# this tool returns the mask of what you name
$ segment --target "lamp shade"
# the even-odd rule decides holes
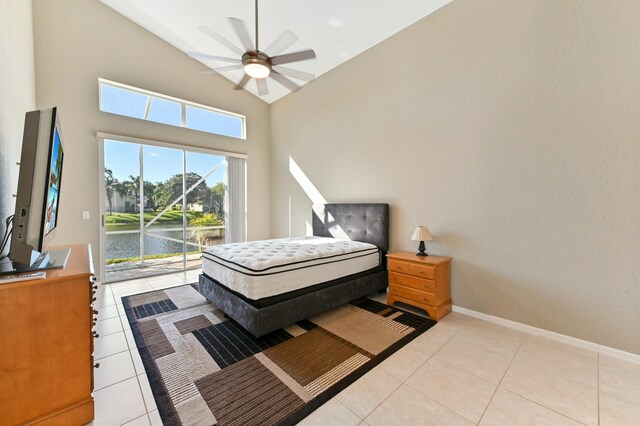
[[[418,226],[415,230],[411,238],[411,240],[418,241],[429,241],[433,240],[433,238],[429,231],[426,227],[422,226]]]

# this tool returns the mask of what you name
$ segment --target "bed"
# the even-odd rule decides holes
[[[243,246],[231,244],[217,247],[203,255],[203,272],[199,278],[198,291],[231,318],[256,337],[261,336],[364,296],[382,291],[387,288],[386,255],[389,244],[389,205],[377,204],[334,204],[314,205],[312,217],[313,238],[257,241],[250,250]],[[320,255],[309,248],[310,244],[325,245],[326,239],[335,237],[347,241],[339,242],[329,250],[319,249]],[[269,253],[277,253],[283,246],[285,254],[274,254],[270,260]],[[305,249],[295,248],[298,243]],[[292,262],[283,261],[288,256]]]

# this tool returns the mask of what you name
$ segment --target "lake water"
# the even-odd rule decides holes
[[[106,247],[106,259],[112,259],[136,257],[140,256],[140,233],[127,233],[125,234],[107,234],[105,243]],[[181,254],[183,250],[183,246],[182,242],[171,241],[155,237],[148,232],[145,236],[145,255],[163,254],[176,253]],[[203,245],[210,246],[220,244],[224,242],[224,229],[216,229],[206,231],[209,238],[202,241]],[[187,252],[199,251],[198,240],[193,231],[187,230],[187,242],[192,243],[187,245]],[[183,232],[179,230],[175,231],[167,231],[154,229],[153,234],[159,235],[179,240],[182,240]]]
[[[128,233],[126,234],[106,234],[106,259],[110,259],[136,257],[140,256],[140,233]],[[184,244],[152,237],[148,233],[145,237],[145,255],[173,253],[182,253]],[[183,231],[164,231],[154,230],[154,233],[177,239],[182,239]],[[194,246],[188,246],[187,251],[194,251],[198,248]]]

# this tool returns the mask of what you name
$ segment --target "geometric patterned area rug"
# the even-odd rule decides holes
[[[367,299],[361,299],[256,339],[197,292],[197,283],[125,297],[123,302],[130,325],[148,376],[160,415],[165,425],[294,425],[410,341],[434,325],[435,321]]]

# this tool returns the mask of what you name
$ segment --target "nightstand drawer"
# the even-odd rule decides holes
[[[421,303],[429,305],[434,305],[435,298],[433,294],[405,287],[395,285],[391,284],[389,287],[390,294],[407,299]]]
[[[435,282],[431,280],[396,273],[392,272],[389,272],[389,283],[397,284],[415,289],[432,293],[435,293]]]
[[[410,272],[408,272],[412,275],[430,279],[434,279],[434,267],[430,266],[414,264],[410,264]]]
[[[393,260],[389,260],[388,265],[388,269],[389,271],[400,272],[407,274],[411,273],[410,272],[410,263]]]

